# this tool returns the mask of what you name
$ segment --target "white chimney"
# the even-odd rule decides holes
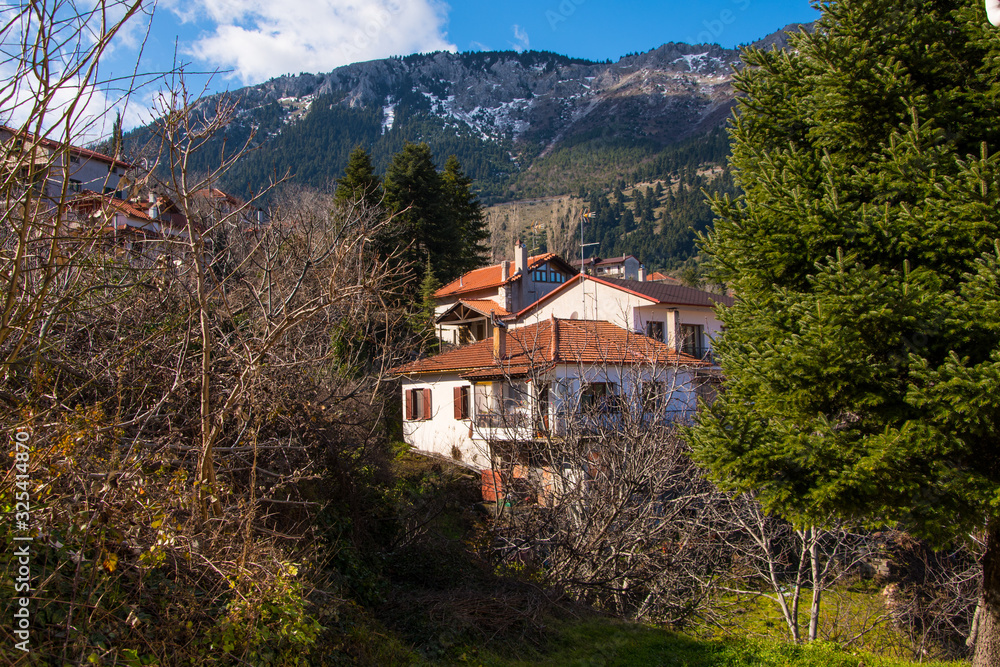
[[[646,272],[644,264],[640,264],[638,271],[638,281],[642,282],[646,281]]]
[[[526,246],[519,240],[515,242],[515,250],[514,254],[515,258],[515,275],[518,273],[524,273],[527,269],[528,258]]]
[[[509,273],[509,260],[501,260],[501,278],[504,283],[506,283],[510,276]]]

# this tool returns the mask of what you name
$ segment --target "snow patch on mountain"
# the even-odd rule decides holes
[[[689,71],[701,73],[715,72],[726,69],[726,61],[718,57],[710,57],[708,52],[684,55],[671,62],[673,66],[683,61],[687,66]]]
[[[523,118],[526,112],[531,106],[531,100],[518,98],[489,107],[477,106],[467,111],[462,109],[456,102],[455,94],[444,98],[438,97],[432,93],[424,92],[421,94],[430,101],[432,113],[442,118],[463,123],[473,131],[480,139],[488,141],[499,141],[509,136],[516,137],[527,130],[529,124]]]
[[[385,134],[386,132],[391,131],[394,125],[396,104],[395,103],[391,103],[383,107],[383,119],[381,129],[381,134]]]

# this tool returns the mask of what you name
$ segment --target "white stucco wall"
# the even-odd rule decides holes
[[[488,469],[490,465],[489,444],[491,440],[516,439],[522,441],[531,440],[533,427],[529,425],[515,429],[493,428],[476,424],[475,386],[452,373],[416,379],[402,379],[404,440],[417,450],[458,459],[479,469]],[[527,414],[538,414],[534,404],[538,384],[546,383],[550,387],[548,421],[554,435],[560,433],[559,418],[578,418],[581,392],[587,383],[606,382],[617,386],[616,392],[631,409],[639,402],[641,382],[657,381],[665,397],[663,404],[664,416],[674,419],[685,419],[693,415],[696,408],[696,390],[693,373],[685,369],[639,366],[623,368],[561,364],[544,375],[529,382],[525,408]],[[431,416],[427,419],[407,421],[407,402],[411,399],[410,390],[431,388]],[[454,388],[460,386],[470,387],[470,413],[468,419],[456,420],[454,414]],[[497,382],[489,389],[496,397],[501,389]]]
[[[460,460],[482,469],[490,468],[488,452],[482,442],[473,442],[473,418],[474,409],[470,410],[470,419],[458,420],[454,419],[454,386],[470,386],[470,405],[473,401],[471,384],[455,375],[435,375],[417,380],[404,379],[402,383],[404,405],[403,410],[403,424],[404,440],[415,449],[453,458],[456,451],[461,454]],[[431,419],[411,421],[405,419],[407,414],[406,403],[409,399],[409,389],[431,387]]]
[[[574,319],[603,320],[625,329],[645,334],[647,322],[654,321],[664,323],[665,342],[676,345],[675,333],[679,324],[700,325],[704,327],[705,340],[700,342],[700,346],[711,348],[711,341],[723,328],[711,307],[679,306],[656,303],[648,299],[596,282],[588,280],[574,284],[542,304],[531,314],[512,326],[515,328],[534,324],[554,316],[561,319]]]

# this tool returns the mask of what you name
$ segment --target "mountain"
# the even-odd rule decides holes
[[[487,204],[570,194],[587,196],[640,182],[686,182],[691,188],[706,185],[694,175],[705,166],[724,166],[728,147],[721,130],[736,100],[731,75],[740,62],[739,52],[716,45],[669,43],[651,51],[601,63],[544,52],[431,53],[352,64],[327,73],[281,77],[231,93],[239,114],[225,136],[227,147],[242,145],[248,138],[257,149],[237,164],[220,185],[238,194],[261,190],[276,176],[288,174],[290,180],[315,187],[328,187],[342,174],[350,150],[358,143],[371,153],[376,170],[382,171],[407,141],[427,141],[439,162],[455,153]],[[223,151],[222,137],[205,149],[192,166],[206,171]],[[755,44],[764,47],[784,47],[785,35],[780,31]],[[711,219],[704,204],[701,218]]]

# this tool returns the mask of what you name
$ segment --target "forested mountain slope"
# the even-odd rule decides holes
[[[368,151],[380,174],[407,142],[427,141],[441,167],[447,155],[456,155],[486,204],[560,195],[609,195],[615,188],[640,183],[688,181],[681,195],[707,185],[693,176],[701,168],[725,165],[726,143],[720,129],[730,115],[735,97],[731,76],[740,52],[715,45],[668,43],[649,52],[624,56],[616,62],[593,62],[546,52],[431,53],[352,64],[327,73],[284,76],[230,93],[239,106],[239,120],[197,156],[193,168],[207,171],[224,150],[234,150],[248,140],[259,149],[240,161],[219,186],[240,195],[261,191],[276,177],[325,190],[342,174],[350,151],[358,144]],[[601,254],[647,251],[651,258],[684,259],[692,246],[690,228],[702,228],[711,217],[706,206],[665,197],[655,231],[684,228],[685,238],[679,241],[629,240],[630,224],[621,209],[600,225]],[[785,36],[779,31],[756,44],[767,47],[784,47]],[[132,133],[132,145],[140,144],[146,133],[142,130]]]

